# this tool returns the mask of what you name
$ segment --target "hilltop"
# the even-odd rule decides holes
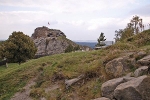
[[[100,50],[96,50],[85,52],[77,52],[58,54],[53,55],[30,60],[20,65],[16,64],[9,64],[9,68],[5,68],[5,66],[0,66],[0,99],[4,100],[12,98],[12,100],[26,99],[31,100],[29,99],[54,100],[89,100],[102,97],[103,96],[108,98],[112,98],[114,95],[116,100],[120,100],[119,98],[126,96],[132,98],[128,100],[138,100],[136,99],[132,99],[133,96],[137,97],[139,96],[145,100],[150,100],[145,98],[149,97],[149,87],[150,77],[147,73],[143,72],[142,74],[135,74],[137,69],[143,66],[149,66],[141,62],[143,58],[150,55],[150,30],[146,30],[123,41],[115,43],[115,44]],[[128,84],[125,86],[129,86],[128,82],[132,83],[132,87],[126,90],[122,89],[122,87],[125,87],[124,84]],[[136,83],[137,81],[139,87],[134,86],[134,79]],[[128,75],[130,78],[123,78],[121,77]],[[111,84],[109,88],[109,81],[110,83],[114,82],[114,85]],[[139,77],[141,81],[139,85]],[[132,95],[127,95],[128,92]],[[105,100],[104,98],[99,99],[101,100]],[[146,74],[145,77],[141,75]],[[110,93],[109,89],[112,89]],[[140,91],[146,91],[144,92],[138,92]],[[137,91],[134,90],[136,87]],[[126,100],[128,99],[124,99],[122,100]],[[111,99],[106,99],[107,100]]]

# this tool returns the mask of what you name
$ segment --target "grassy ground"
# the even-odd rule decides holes
[[[85,82],[83,87],[82,85],[82,92],[80,88],[75,89],[77,90],[75,91],[81,94],[83,92],[87,93],[86,92],[90,94],[90,98],[93,98],[93,96],[100,96],[100,90],[90,90],[98,84],[94,82],[103,82],[98,78],[103,74],[106,72],[102,71],[101,72],[103,65],[102,63],[105,58],[103,57],[110,53],[108,51],[100,50],[99,51],[81,52],[77,52],[61,54],[44,57],[37,59],[30,60],[20,65],[16,64],[9,64],[9,66],[7,69],[5,66],[1,66],[0,69],[0,99],[5,100],[9,99],[15,92],[20,91],[20,90],[28,81],[34,77],[40,72],[42,71],[41,75],[38,77],[37,82],[35,89],[38,88],[45,88],[47,87],[54,82],[56,82],[62,79],[70,79],[78,76],[82,74],[85,74],[87,78],[86,82]],[[91,92],[87,92],[86,88],[88,87],[89,85],[89,91]],[[45,96],[49,97],[48,95]],[[76,87],[77,86],[73,87],[76,88]],[[63,93],[64,92],[60,93],[63,94]],[[68,94],[70,93],[65,93]]]
[[[104,65],[105,64],[109,61],[122,55],[125,53],[133,51],[137,51],[142,49],[146,51],[147,53],[150,50],[149,41],[148,42],[150,32],[148,31],[147,31],[144,40],[139,37],[142,35],[133,37],[123,42],[118,42],[118,43],[114,45],[101,50],[85,52],[74,52],[70,53],[60,54],[44,57],[37,59],[30,60],[25,63],[20,64],[22,65],[14,64],[9,64],[9,67],[7,68],[4,66],[0,66],[0,100],[9,100],[17,91],[21,91],[24,86],[32,79],[36,77],[37,77],[36,82],[36,86],[32,87],[31,96],[36,99],[44,96],[46,99],[51,100],[66,100],[77,97],[82,100],[89,100],[95,98],[100,97],[101,93],[100,88],[102,83],[110,78],[108,76],[105,72]],[[76,84],[72,86],[68,89],[65,89],[64,80],[67,79],[71,79],[77,77],[82,74],[86,75],[85,76],[85,78]],[[59,89],[52,90],[47,93],[44,92],[44,89],[48,88],[51,86],[55,85],[56,83],[59,84]],[[140,42],[136,40],[138,40],[139,38]]]

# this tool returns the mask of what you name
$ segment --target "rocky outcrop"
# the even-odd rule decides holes
[[[150,64],[150,55],[143,57],[147,54],[146,53],[141,51],[142,52],[139,52],[131,54],[121,57],[115,59],[109,62],[105,65],[106,73],[111,75],[115,77],[123,76],[125,73],[129,71],[130,73],[129,72],[126,76],[119,78],[112,79],[103,83],[101,88],[102,96],[108,98],[112,100],[150,100],[150,76],[146,75],[148,74],[148,70],[150,70],[148,65]],[[129,66],[133,66],[134,67],[131,71],[131,67]],[[137,69],[133,72],[133,71],[136,67]],[[131,62],[133,61],[134,63]],[[143,65],[145,66],[140,66]],[[135,77],[130,77],[133,76]]]
[[[113,96],[114,92],[114,91],[119,84],[129,81],[134,78],[132,77],[121,77],[123,78],[118,78],[110,80],[102,84],[101,90],[102,94],[102,96],[112,99],[114,98],[114,94]]]
[[[119,77],[123,75],[127,72],[130,71],[132,65],[133,66],[135,63],[135,59],[132,59],[127,56],[122,56],[124,57],[120,57],[113,60],[107,63],[105,67],[106,73],[112,77]]]
[[[36,28],[34,32],[31,37],[33,40],[40,38],[44,38],[51,37],[52,38],[53,37],[57,37],[62,36],[66,37],[66,35],[62,32],[59,30],[53,29],[49,29],[48,27],[42,26],[44,27],[40,27]]]
[[[143,76],[133,79],[132,80],[121,84],[117,86],[117,87],[114,91],[114,96],[116,100],[150,100],[150,77],[145,75],[146,76]]]
[[[64,53],[67,47],[70,45],[74,47],[79,47],[79,49],[86,49],[89,47],[85,48],[83,47],[78,45],[75,43],[68,39],[67,39],[65,34],[59,30],[54,29],[50,29],[46,27],[42,26],[44,27],[39,27],[35,29],[34,33],[32,34],[31,38],[34,42],[37,48],[37,51],[36,56],[38,57],[42,56],[55,54]]]
[[[150,64],[150,55],[149,55],[145,57],[139,60],[138,59],[138,64],[143,65],[141,66],[146,66]]]
[[[108,98],[112,100],[150,100],[150,76],[144,75],[145,76],[141,76],[137,78],[131,77],[124,77],[110,80],[102,84],[101,90],[102,94],[102,96]]]
[[[135,70],[134,75],[134,77],[138,77],[144,75],[146,75],[148,72],[148,66],[143,66]]]

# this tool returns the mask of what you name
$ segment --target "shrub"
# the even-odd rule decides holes
[[[2,56],[7,58],[9,62],[18,62],[20,64],[22,62],[24,62],[29,59],[33,58],[37,50],[35,46],[33,41],[30,38],[30,37],[24,34],[22,33],[24,32],[13,32],[12,35],[9,36],[8,40],[6,40],[6,41],[2,46],[1,48],[4,50],[0,50],[3,54]]]

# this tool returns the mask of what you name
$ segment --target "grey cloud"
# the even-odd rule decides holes
[[[129,13],[135,15],[149,16],[150,16],[150,4],[147,5],[137,9],[134,9],[134,10]]]

